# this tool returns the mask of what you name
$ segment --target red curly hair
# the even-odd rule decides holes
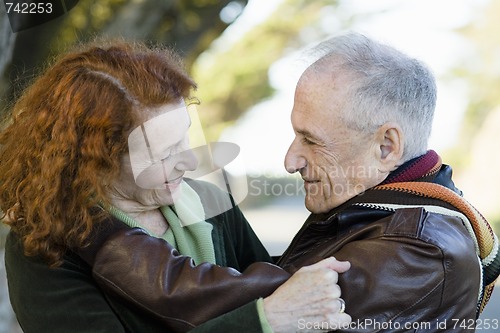
[[[178,56],[170,50],[148,48],[143,43],[114,42],[94,43],[62,56],[29,87],[13,107],[11,119],[0,134],[0,208],[7,216],[4,222],[19,236],[23,243],[25,254],[29,256],[40,255],[51,266],[62,264],[62,257],[67,249],[84,246],[94,225],[99,221],[90,209],[99,202],[106,202],[106,182],[117,177],[120,169],[120,159],[128,150],[127,137],[131,130],[138,125],[139,114],[149,108],[177,101],[188,97],[195,84],[186,73]]]

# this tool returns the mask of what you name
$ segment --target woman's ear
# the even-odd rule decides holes
[[[388,122],[378,128],[376,135],[379,150],[378,153],[378,157],[381,171],[389,172],[395,170],[400,165],[404,151],[404,134],[399,124],[392,122]]]

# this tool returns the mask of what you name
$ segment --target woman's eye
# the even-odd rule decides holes
[[[158,164],[163,162],[168,159],[171,155],[171,153],[169,152],[165,154],[164,153],[163,157],[159,157],[156,159],[150,160],[149,163],[152,164]]]

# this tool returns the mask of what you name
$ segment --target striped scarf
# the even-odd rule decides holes
[[[477,315],[481,313],[489,300],[494,288],[495,282],[500,273],[500,251],[498,239],[487,220],[468,202],[459,194],[452,190],[435,182],[442,165],[441,159],[437,153],[431,150],[425,154],[407,162],[395,171],[381,184],[367,191],[363,195],[358,197],[355,204],[362,206],[378,205],[397,208],[398,206],[419,204],[436,206],[459,213],[475,244],[477,254],[480,260],[482,269],[482,287],[478,298]]]

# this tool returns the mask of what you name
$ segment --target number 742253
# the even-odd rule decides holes
[[[29,3],[15,2],[17,3],[11,2],[7,2],[5,3],[7,14],[13,13],[22,14],[48,14],[52,13],[53,9],[53,5],[49,2],[45,3],[41,2],[37,3]]]

